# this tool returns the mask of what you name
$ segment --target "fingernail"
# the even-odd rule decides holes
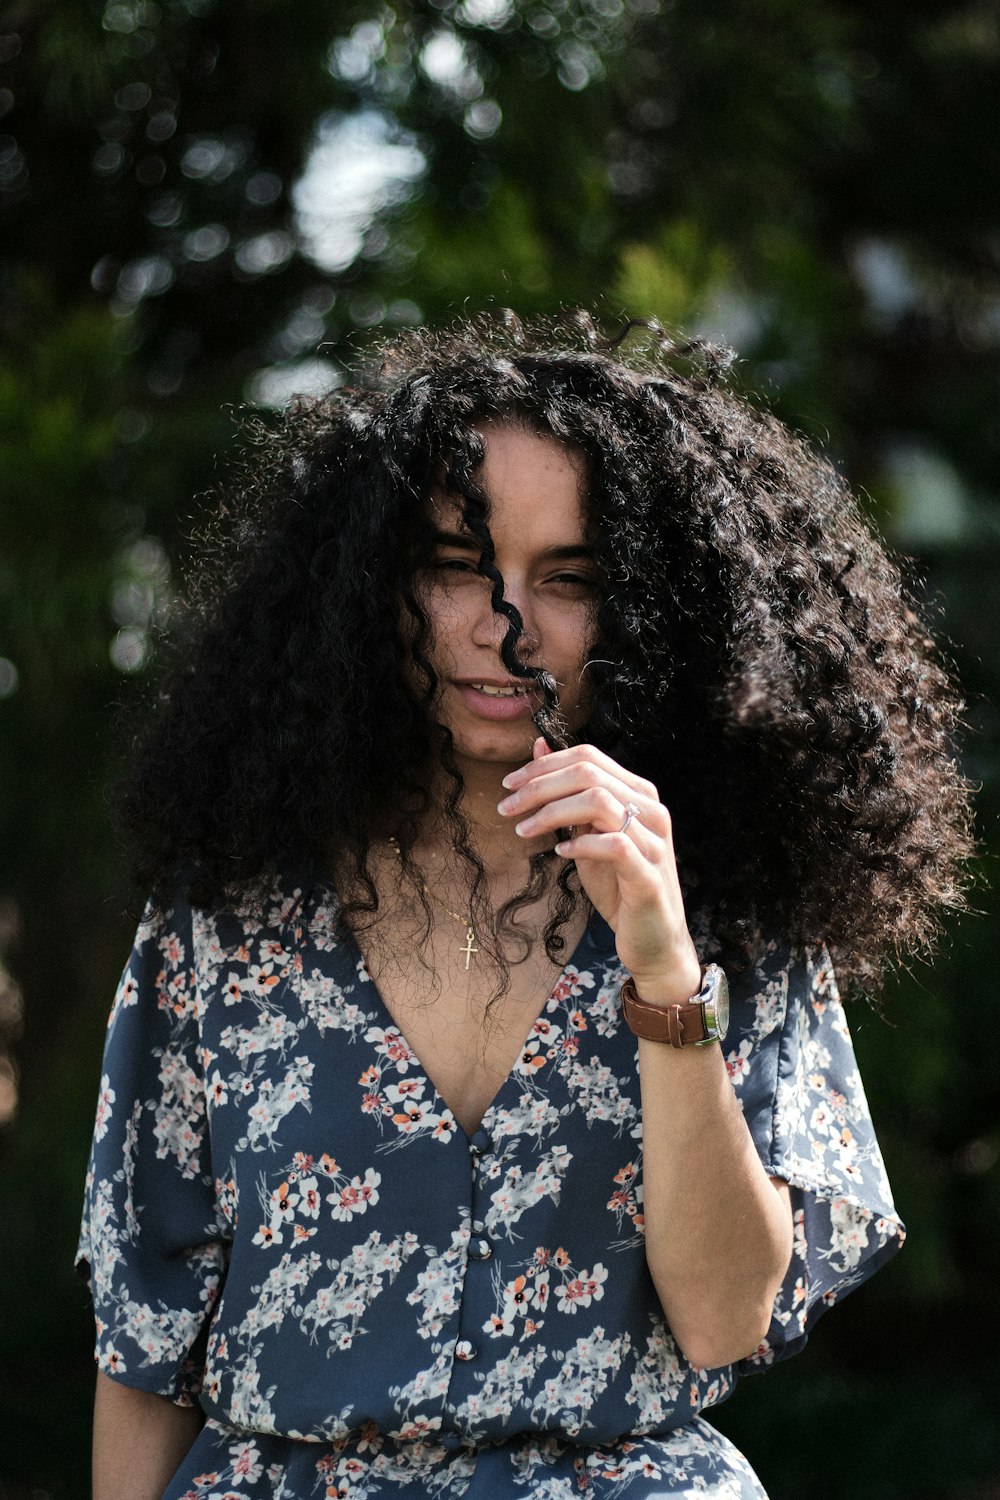
[[[516,773],[510,773],[501,780],[501,785],[506,788],[511,788],[515,782]]]
[[[498,812],[504,813],[513,807],[516,799],[512,796],[503,799],[498,803],[497,808]]]
[[[560,855],[565,855],[569,847],[568,841],[564,841],[555,844],[554,849],[555,852]]]

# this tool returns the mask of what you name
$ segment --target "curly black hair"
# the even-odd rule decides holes
[[[442,475],[482,547],[480,566],[509,625],[501,653],[511,673],[534,672],[546,698],[537,722],[551,745],[564,743],[552,680],[516,655],[520,618],[504,599],[489,532],[489,500],[476,481],[483,448],[475,423],[505,421],[553,438],[584,457],[586,508],[602,580],[596,639],[590,652],[591,717],[579,735],[655,783],[671,813],[682,884],[731,948],[773,930],[797,944],[826,943],[841,975],[874,991],[888,961],[930,950],[944,909],[961,907],[972,840],[969,789],[954,762],[962,702],[899,571],[832,466],[775,418],[726,387],[726,353],[669,338],[657,324],[631,324],[611,339],[580,311],[526,324],[509,313],[464,320],[441,331],[410,330],[379,346],[357,385],[249,424],[249,443],[215,521],[201,539],[201,561],[162,649],[167,657],[115,799],[137,884],[165,901],[180,886],[194,905],[259,902],[284,873],[326,874],[343,896],[343,923],[360,924],[379,909],[369,858],[373,839],[396,838],[408,874],[420,884],[409,853],[429,808],[428,767],[443,764],[450,776],[446,815],[468,875],[472,907],[491,932],[552,878],[555,855],[535,856],[528,886],[499,916],[487,910],[485,877],[460,810],[462,786],[447,731],[434,721],[435,681],[415,578],[430,556],[429,488]],[[579,889],[565,863],[545,945],[554,959]]]

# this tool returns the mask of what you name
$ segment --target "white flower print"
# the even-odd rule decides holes
[[[619,968],[612,971],[609,977],[601,985],[596,998],[591,1003],[589,1009],[590,1019],[600,1037],[614,1035],[621,1026],[620,988],[626,976],[626,972]]]
[[[506,1281],[498,1270],[493,1275],[493,1285],[497,1309],[482,1326],[494,1339],[519,1335],[522,1339],[536,1334],[543,1326],[543,1316],[549,1303],[552,1272],[560,1278],[554,1294],[557,1311],[575,1315],[579,1308],[586,1308],[603,1298],[608,1272],[601,1262],[595,1263],[593,1270],[575,1270],[565,1249],[561,1246],[554,1252],[539,1246],[523,1265],[523,1272]]]
[[[265,1078],[260,1085],[255,1103],[247,1111],[247,1132],[242,1144],[257,1152],[273,1147],[277,1129],[288,1114],[297,1106],[312,1107],[310,1086],[315,1064],[305,1057],[296,1057],[291,1063],[280,1080]]]
[[[596,981],[592,972],[588,971],[580,972],[571,966],[567,966],[552,992],[550,1003],[558,1004],[579,997],[587,990],[594,988]],[[574,1007],[573,1014],[577,1019],[575,1023],[580,1029],[584,1028],[586,1023],[581,1013]]]
[[[588,1124],[600,1122],[614,1125],[619,1133],[636,1119],[637,1105],[622,1080],[614,1075],[608,1065],[599,1058],[593,1058],[582,1062],[578,1060],[568,1071],[567,1082],[575,1098],[575,1102]]]
[[[362,1009],[356,1000],[354,984],[340,985],[331,977],[315,967],[307,978],[293,974],[292,984],[304,1014],[321,1035],[328,1031],[339,1031],[347,1034],[348,1040],[353,1043],[374,1023],[374,1013]]]
[[[644,1216],[642,1211],[643,1183],[638,1179],[639,1161],[630,1161],[616,1171],[613,1178],[614,1185],[606,1206],[615,1216],[617,1226],[620,1232],[625,1218],[629,1220],[635,1231],[633,1235],[615,1242],[614,1249],[619,1250],[626,1249],[640,1243],[645,1233]]]
[[[333,1218],[339,1220],[348,1220],[357,1215],[365,1213],[370,1205],[375,1205],[379,1200],[378,1185],[381,1181],[381,1175],[372,1168],[367,1168],[363,1179],[357,1175],[337,1192],[328,1194],[326,1201],[333,1205],[332,1214]]]
[[[452,1233],[450,1246],[440,1254],[426,1246],[424,1251],[428,1256],[426,1267],[418,1272],[415,1286],[407,1295],[407,1303],[421,1309],[415,1330],[422,1339],[437,1338],[459,1307],[470,1231],[466,1227]]]
[[[301,1029],[290,1017],[281,1011],[273,1011],[255,1005],[255,1020],[253,1025],[245,1024],[227,1026],[220,1034],[221,1045],[234,1054],[239,1061],[244,1064],[251,1058],[272,1050],[284,1054],[289,1047],[298,1043]]]
[[[365,1091],[361,1103],[361,1111],[376,1121],[381,1131],[387,1123],[394,1126],[396,1134],[375,1147],[380,1152],[397,1151],[406,1144],[407,1138],[420,1136],[445,1144],[452,1139],[458,1127],[453,1114],[436,1095],[428,1080],[419,1070],[419,1063],[396,1027],[369,1026],[364,1037],[372,1045],[381,1062],[364,1067],[357,1081]],[[394,1072],[398,1075],[396,1083],[390,1080]],[[410,1074],[411,1065],[416,1071]]]
[[[277,1389],[273,1384],[262,1391],[260,1387],[261,1375],[255,1354],[250,1352],[233,1371],[233,1386],[227,1414],[235,1425],[245,1430],[271,1431],[274,1427],[274,1412],[272,1402]]]
[[[112,1182],[104,1180],[94,1185],[88,1241],[89,1263],[95,1300],[105,1305],[114,1298],[115,1270],[124,1262],[123,1250],[116,1229]]]
[[[326,1268],[335,1273],[333,1281],[316,1291],[301,1313],[299,1326],[315,1341],[321,1328],[327,1330],[329,1339],[342,1349],[348,1348],[360,1330],[363,1317],[384,1286],[393,1282],[404,1264],[420,1247],[415,1235],[406,1234],[385,1244],[377,1229],[361,1244],[354,1246],[350,1254],[341,1261],[329,1260]]]
[[[566,1145],[558,1144],[549,1148],[533,1170],[525,1173],[520,1164],[516,1163],[506,1169],[502,1185],[492,1192],[486,1218],[487,1231],[496,1235],[502,1230],[510,1240],[516,1239],[514,1226],[527,1211],[545,1197],[558,1203],[562,1178],[568,1169],[573,1158]]]
[[[239,1194],[236,1182],[236,1173],[235,1164],[231,1163],[229,1176],[224,1179],[218,1177],[215,1181],[215,1193],[216,1203],[223,1218],[230,1228],[234,1227],[238,1216],[239,1200]]]
[[[116,1098],[116,1093],[110,1085],[110,1078],[106,1073],[101,1080],[94,1132],[94,1139],[98,1142],[105,1138],[112,1113],[112,1107]]]
[[[490,1333],[491,1337],[498,1338],[503,1337],[508,1338],[513,1337],[516,1331],[512,1312],[509,1302],[504,1302],[502,1311],[491,1315],[482,1326],[483,1331]]]
[[[259,1448],[253,1441],[245,1441],[230,1447],[229,1454],[232,1461],[231,1471],[235,1481],[244,1480],[249,1484],[255,1483],[262,1471]]]
[[[206,1107],[201,1079],[181,1050],[168,1048],[163,1051],[159,1074],[161,1094],[155,1109],[154,1137],[157,1143],[157,1157],[172,1157],[177,1163],[183,1177],[189,1179],[197,1175],[199,1168],[199,1154],[202,1149]]]
[[[282,977],[280,971],[276,972],[272,961],[261,964],[251,964],[248,969],[247,982],[249,993],[259,998],[264,999],[268,998],[273,987],[279,984]]]
[[[726,1058],[726,1068],[731,1083],[737,1091],[746,1085],[751,1066],[752,1045],[748,1038],[744,1038],[737,1049],[729,1053]]]
[[[411,1419],[415,1408],[422,1404],[442,1402],[448,1390],[454,1366],[452,1352],[437,1352],[432,1344],[433,1361],[429,1366],[419,1367],[408,1381],[402,1384],[393,1384],[388,1387],[388,1395],[392,1397],[395,1411],[405,1418]]]
[[[134,1192],[135,1173],[139,1155],[141,1125],[144,1108],[140,1100],[135,1100],[124,1131],[122,1168],[119,1179],[125,1188],[122,1206],[125,1220],[122,1232],[124,1240],[136,1243],[140,1227]]]
[[[204,1310],[200,1305],[192,1308],[172,1308],[162,1305],[158,1311],[148,1303],[124,1298],[117,1303],[111,1325],[114,1336],[98,1354],[98,1366],[110,1374],[128,1367],[119,1345],[126,1339],[142,1357],[138,1362],[138,1368],[158,1366],[165,1361],[173,1364],[181,1353],[189,1347],[204,1318]],[[109,1363],[113,1356],[114,1364]]]
[[[207,1101],[209,1109],[220,1107],[228,1101],[228,1095],[226,1085],[218,1069],[215,1069],[207,1084]]]
[[[488,1318],[481,1328],[493,1338],[520,1336],[524,1338],[534,1336],[543,1325],[530,1314],[543,1310],[548,1294],[548,1272],[542,1272],[535,1281],[531,1280],[538,1268],[532,1265],[528,1274],[520,1274],[505,1283],[499,1275],[494,1275],[493,1282],[498,1310]]]
[[[557,1310],[566,1313],[575,1314],[578,1308],[591,1306],[591,1301],[600,1301],[604,1294],[604,1283],[607,1279],[607,1269],[598,1261],[591,1272],[584,1270],[578,1275],[557,1287],[555,1293]]]
[[[108,1022],[109,1030],[113,1029],[121,1011],[130,1007],[134,1007],[138,1002],[140,993],[139,983],[130,965],[126,969],[116,990]]]
[[[263,1283],[251,1288],[257,1299],[249,1308],[239,1333],[240,1341],[248,1344],[263,1330],[280,1328],[285,1318],[300,1300],[302,1289],[320,1269],[322,1259],[315,1251],[303,1256],[286,1251],[268,1273]]]
[[[617,1372],[631,1346],[630,1334],[606,1337],[603,1325],[595,1325],[591,1333],[579,1338],[569,1351],[553,1351],[553,1357],[560,1361],[559,1374],[546,1378],[541,1392],[530,1405],[533,1416],[550,1419],[558,1413],[564,1433],[573,1438],[587,1427],[586,1413],[600,1394],[606,1389],[611,1376]]]
[[[494,1140],[499,1142],[508,1137],[519,1138],[529,1136],[539,1141],[549,1136],[559,1126],[561,1115],[559,1110],[546,1095],[523,1092],[513,1106],[502,1106],[495,1109],[492,1118],[492,1133]]]
[[[321,1195],[317,1178],[313,1176],[305,1176],[298,1181],[298,1211],[304,1217],[315,1220],[319,1217],[321,1202]]]
[[[830,1220],[833,1233],[829,1250],[822,1252],[835,1261],[840,1270],[852,1270],[858,1265],[863,1251],[868,1245],[868,1228],[870,1216],[859,1210],[857,1206],[845,1199],[836,1199],[830,1206]]]
[[[405,1073],[411,1065],[417,1065],[416,1059],[398,1028],[393,1027],[385,1028],[378,1026],[372,1026],[365,1032],[365,1040],[373,1045],[376,1051],[400,1072]]]
[[[637,1409],[630,1427],[633,1432],[640,1433],[655,1430],[668,1421],[677,1403],[689,1373],[662,1316],[655,1313],[650,1316],[652,1331],[647,1338],[644,1351],[635,1362],[628,1392],[625,1397],[626,1404]]]
[[[546,1351],[542,1346],[518,1345],[514,1351],[495,1360],[484,1374],[476,1374],[477,1388],[455,1409],[455,1420],[474,1437],[485,1430],[485,1423],[509,1420],[510,1414],[521,1406],[529,1389],[535,1388],[537,1371],[546,1358]]]
[[[222,990],[223,1003],[228,1006],[239,1004],[243,998],[246,981],[246,977],[233,970],[228,975]],[[246,986],[248,993],[250,986]]]

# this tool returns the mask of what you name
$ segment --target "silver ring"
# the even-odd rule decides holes
[[[618,832],[625,832],[633,819],[639,819],[640,809],[636,803],[628,802],[625,808],[625,818]]]

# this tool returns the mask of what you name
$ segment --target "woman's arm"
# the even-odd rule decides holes
[[[197,1408],[183,1408],[164,1397],[126,1387],[98,1371],[95,1400],[93,1452],[93,1500],[160,1500],[168,1483],[197,1436],[204,1419]]]
[[[786,1185],[769,1180],[728,1077],[721,1046],[675,1048],[640,1038],[639,1060],[643,1129],[645,1251],[650,1272],[675,1339],[691,1364],[705,1369],[727,1365],[754,1352],[768,1329],[772,1305],[790,1262],[793,1241],[790,1199]],[[513,793],[498,805],[501,813],[519,819],[515,830],[525,838],[572,828],[573,836],[555,845],[556,853],[573,861],[585,893],[614,931],[619,959],[632,975],[640,998],[663,1006],[687,1001],[700,989],[701,967],[687,924],[673,849],[671,821],[654,785],[638,777],[589,744],[551,753],[541,738],[535,742],[532,762],[505,777],[502,784]]]
[[[728,1365],[753,1353],[768,1332],[772,1307],[792,1255],[792,1214],[788,1184],[768,1177],[757,1154],[718,1045],[679,1048],[639,1038],[639,1062],[643,1125],[644,1228],[647,1263],[671,1331],[690,1363],[705,1369]],[[647,985],[639,998],[678,1000]]]

